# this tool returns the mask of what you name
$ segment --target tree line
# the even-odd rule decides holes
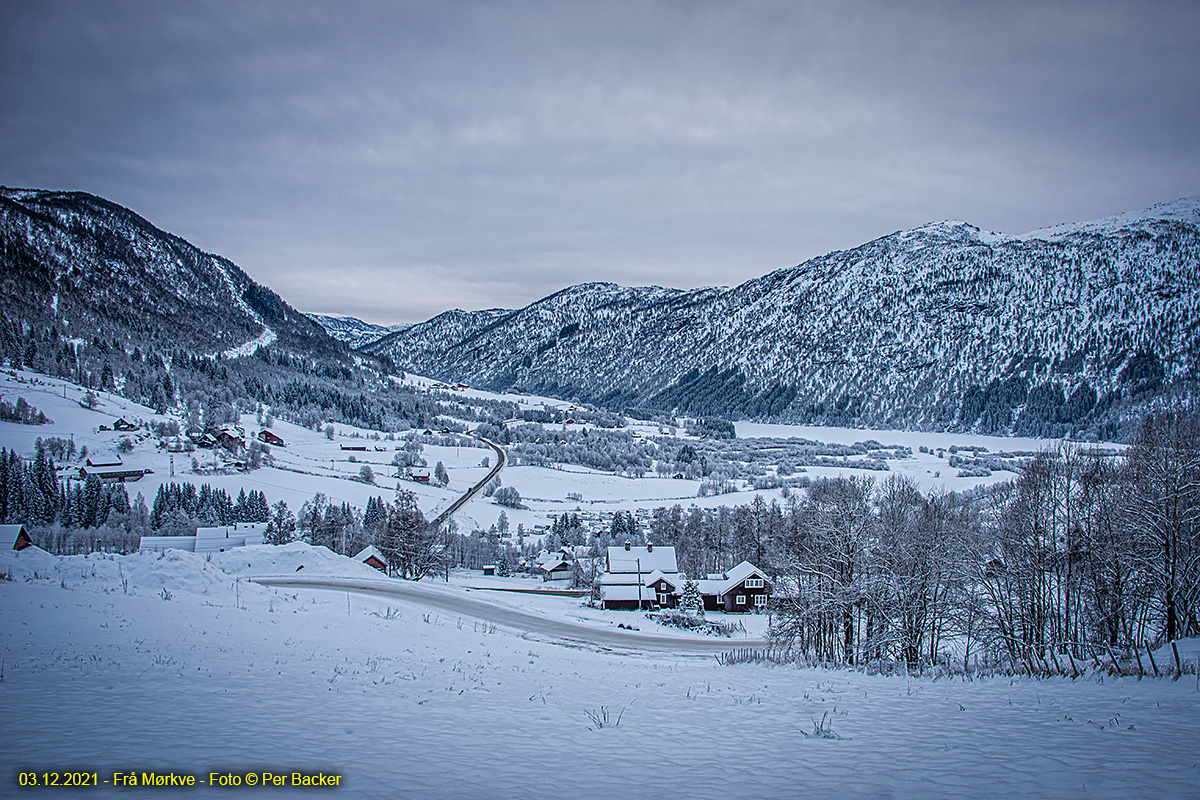
[[[1144,646],[1200,634],[1200,421],[1190,413],[1170,412],[1146,418],[1124,456],[1067,443],[1035,456],[1018,479],[967,493],[923,492],[909,479],[895,474],[882,481],[856,477],[812,481],[805,493],[792,494],[785,505],[761,501],[731,509],[657,509],[648,534],[657,543],[677,545],[681,569],[691,577],[722,569],[745,558],[770,571],[776,580],[774,636],[814,658],[853,664],[875,659],[899,659],[911,664],[937,662],[952,650],[964,660],[981,659],[1036,669],[1047,663],[1088,657],[1093,651]]]

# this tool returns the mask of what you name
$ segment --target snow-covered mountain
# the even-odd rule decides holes
[[[347,344],[352,348],[357,348],[363,345],[371,343],[390,333],[407,328],[407,325],[384,326],[366,322],[351,316],[318,314],[310,313],[308,317],[322,326],[331,337]]]
[[[433,352],[438,350],[441,344],[450,340],[461,341],[514,312],[506,309],[493,308],[479,311],[468,311],[453,309],[442,313],[423,323],[409,326],[391,333],[373,342],[360,346],[364,352],[386,354],[416,345],[427,351]]]
[[[813,423],[1055,435],[1081,430],[1119,436],[1133,413],[1196,390],[1200,338],[1200,198],[1193,197],[1087,223],[1064,225],[1015,236],[986,232],[964,222],[937,222],[807,261],[731,288],[680,290],[592,283],[576,285],[512,312],[449,312],[365,346],[365,351],[388,355],[400,367],[481,387],[521,389],[616,406],[650,406],[688,413],[772,417]]]
[[[180,238],[160,230],[130,210],[87,193],[0,188],[0,258],[3,264],[2,303],[6,319],[40,329],[55,328],[68,338],[120,340],[162,352],[181,350],[197,355],[250,355],[259,345],[275,343],[297,353],[326,355],[343,351],[344,347],[331,339],[320,326],[290,306],[268,288],[256,283],[229,260],[204,252]]]

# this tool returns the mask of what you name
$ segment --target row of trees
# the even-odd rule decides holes
[[[247,493],[243,488],[235,502],[224,489],[204,484],[198,488],[192,483],[172,483],[160,485],[151,509],[151,527],[161,535],[190,535],[196,526],[230,525],[236,522],[268,522],[270,515],[270,510],[264,493],[254,490]],[[182,530],[163,530],[169,528],[179,528],[182,521]],[[185,530],[190,526],[193,530]]]
[[[980,648],[990,656],[1030,667],[1051,660],[1087,657],[1090,649],[1145,645],[1200,634],[1200,428],[1195,416],[1162,413],[1146,421],[1124,459],[1114,459],[1068,445],[1040,454],[1017,481],[968,496],[945,493],[922,494],[912,483],[895,475],[880,484],[857,478],[818,482],[783,514],[782,526],[766,540],[783,591],[775,634],[814,656],[853,663],[862,659],[897,657],[909,662],[936,658],[952,643],[965,660]]]
[[[368,545],[373,545],[384,554],[396,575],[409,580],[417,580],[443,570],[448,566],[449,540],[445,533],[430,526],[417,505],[416,496],[408,490],[400,489],[390,504],[379,497],[370,499],[364,512],[360,513],[348,504],[334,504],[320,492],[303,505],[296,520],[294,534],[310,544],[327,547],[335,552],[350,555],[358,552]],[[293,534],[289,531],[286,507],[279,503],[268,527],[268,541],[279,544],[291,541]]]
[[[951,649],[966,659],[979,654],[1033,666],[1045,659],[1084,657],[1089,649],[1146,645],[1200,633],[1200,420],[1178,411],[1147,418],[1124,456],[1067,444],[1032,458],[1019,479],[965,494],[922,491],[912,482],[895,474],[882,481],[854,477],[812,481],[806,492],[790,494],[785,505],[761,500],[734,508],[658,508],[644,531],[630,515],[617,514],[610,529],[589,536],[599,546],[619,539],[675,545],[681,570],[691,578],[721,571],[746,558],[776,576],[776,636],[815,657],[853,663],[866,659],[898,658],[911,663],[936,659]]]

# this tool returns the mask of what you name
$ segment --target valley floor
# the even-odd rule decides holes
[[[300,558],[307,574],[367,577],[370,569],[319,549],[294,544],[288,548],[248,548],[204,558],[185,553],[57,558],[33,549],[0,555],[0,615],[3,795],[55,797],[55,791],[19,789],[19,771],[84,770],[109,780],[114,771],[183,772],[207,781],[209,773],[335,773],[343,796],[436,798],[663,797],[1194,797],[1200,794],[1200,693],[1191,675],[1180,682],[1090,677],[1077,680],[931,680],[757,665],[719,666],[711,656],[609,650],[534,640],[483,619],[449,617],[418,604],[337,591],[265,588],[236,579],[247,571],[291,572]],[[238,796],[248,790],[201,786],[183,796]],[[131,790],[102,783],[84,796],[127,796]],[[823,721],[832,738],[812,735]]]

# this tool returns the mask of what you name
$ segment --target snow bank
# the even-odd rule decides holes
[[[306,577],[321,576],[380,579],[384,575],[374,568],[348,557],[336,554],[322,546],[315,547],[298,541],[282,546],[264,545],[236,548],[212,555],[212,564],[227,574],[242,577],[275,575],[290,575],[298,572]]]
[[[102,553],[59,557],[33,546],[21,551],[0,552],[0,573],[10,574],[15,581],[50,581],[68,588],[81,588],[88,591],[155,594],[166,588],[169,593],[208,596],[228,592],[234,579],[260,575],[295,574],[301,566],[305,575],[382,579],[381,572],[350,558],[336,554],[324,547],[315,547],[298,542],[283,546],[249,546],[207,556],[176,550],[119,555]]]

